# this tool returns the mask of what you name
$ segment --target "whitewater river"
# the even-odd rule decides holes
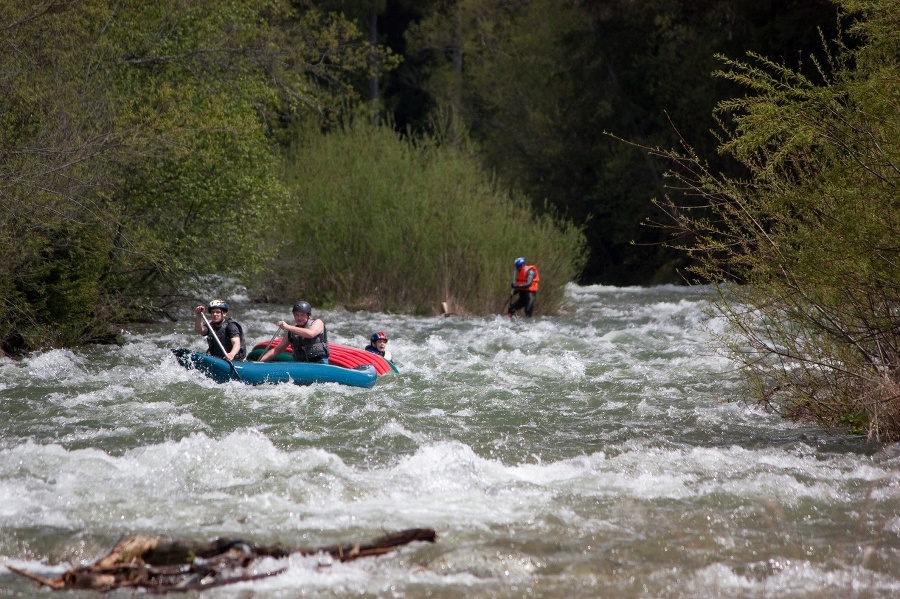
[[[126,346],[47,351],[18,362],[0,358],[0,597],[57,596],[6,570],[5,563],[51,577],[99,558],[122,536],[141,531],[202,541],[227,534],[265,544],[315,546],[376,538],[385,532],[416,527],[436,529],[438,542],[411,544],[388,556],[337,563],[323,556],[258,561],[257,573],[287,567],[282,575],[203,592],[202,597],[264,598],[325,597],[549,598],[664,597],[888,597],[900,595],[900,451],[784,421],[740,402],[743,391],[729,363],[710,349],[710,331],[721,323],[703,321],[707,289],[625,289],[599,287],[570,287],[571,310],[566,315],[509,322],[506,318],[430,318],[335,311],[322,312],[333,342],[362,347],[373,330],[385,330],[400,373],[381,377],[375,387],[216,384],[178,366],[169,348],[205,346],[193,333],[190,306],[184,306],[183,321],[126,330]],[[290,307],[238,303],[231,308],[253,342],[267,341]],[[61,597],[95,597],[96,593],[74,592]]]

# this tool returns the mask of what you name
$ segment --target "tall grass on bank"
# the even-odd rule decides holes
[[[503,312],[508,299],[514,259],[522,254],[539,267],[542,281],[535,314],[555,313],[563,304],[565,284],[576,277],[584,263],[586,247],[582,230],[552,215],[533,215],[525,198],[509,195],[482,171],[473,155],[465,149],[443,146],[432,139],[407,140],[387,126],[374,126],[359,118],[326,135],[313,127],[301,129],[287,159],[286,179],[297,200],[275,222],[275,237],[283,243],[264,286],[270,298],[288,302],[301,297],[320,305],[336,305],[382,311],[434,314],[445,301],[454,313],[485,314]]]

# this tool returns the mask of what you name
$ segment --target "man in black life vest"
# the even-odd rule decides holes
[[[512,317],[519,309],[524,308],[526,317],[532,317],[537,292],[539,284],[539,275],[536,266],[527,264],[524,257],[520,257],[515,260],[514,264],[516,271],[514,280],[511,286],[510,301],[507,313],[507,317]],[[517,298],[513,301],[512,296],[518,292]]]
[[[276,357],[290,344],[292,349],[295,362],[308,362],[328,364],[329,353],[325,323],[320,319],[312,319],[311,313],[312,309],[309,303],[305,301],[299,301],[292,308],[294,324],[281,320],[277,323],[279,327],[285,330],[285,334],[277,345],[271,348],[260,358],[259,362],[266,362]]]
[[[208,310],[210,317],[211,332],[207,327],[201,315],[206,308],[202,305],[195,307],[195,316],[194,329],[197,334],[206,336],[208,347],[208,355],[232,361],[236,359],[241,360],[246,356],[246,347],[243,330],[240,324],[228,316],[229,305],[221,299],[216,299],[209,302]],[[223,347],[226,353],[221,352]],[[214,338],[218,337],[219,342]]]

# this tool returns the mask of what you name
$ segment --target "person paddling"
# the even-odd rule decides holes
[[[510,301],[506,316],[511,317],[520,309],[524,308],[525,316],[531,318],[533,313],[534,305],[539,284],[539,274],[536,266],[527,264],[525,257],[519,257],[514,262],[516,272],[515,277],[511,286]],[[512,296],[518,292],[517,298],[513,301]]]
[[[275,324],[286,331],[278,345],[271,348],[260,358],[259,362],[266,362],[278,356],[290,344],[293,351],[294,362],[308,362],[328,364],[329,353],[325,323],[320,319],[313,319],[311,315],[312,309],[310,304],[305,301],[298,301],[292,308],[294,323],[290,324],[283,320]]]
[[[246,345],[242,326],[228,315],[229,307],[227,303],[220,299],[215,299],[209,302],[208,309],[201,304],[195,308],[195,316],[194,329],[197,334],[206,336],[208,347],[207,354],[216,357],[231,361],[244,359],[246,355]],[[212,330],[207,326],[202,315],[205,309],[209,310],[210,320],[209,325]]]

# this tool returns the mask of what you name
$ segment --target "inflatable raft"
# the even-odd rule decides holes
[[[377,380],[379,373],[371,362],[361,363],[351,367],[346,367],[335,363],[329,364],[277,361],[263,363],[257,362],[237,361],[230,363],[225,360],[184,348],[172,349],[178,362],[185,368],[197,370],[218,383],[237,381],[253,385],[289,382],[300,385],[331,382],[356,387],[371,388]]]
[[[393,363],[376,354],[371,353],[361,349],[334,343],[329,343],[329,363],[333,365],[351,368],[371,363],[379,376],[391,372],[398,372]],[[257,343],[247,357],[247,361],[257,361],[271,345],[277,345],[280,340],[276,340],[271,343],[263,342]],[[271,362],[293,362],[291,346],[289,344],[286,349]]]

